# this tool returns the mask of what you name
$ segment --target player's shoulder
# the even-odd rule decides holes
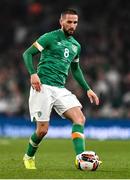
[[[53,30],[55,31],[51,31],[44,34],[40,36],[37,40],[37,42],[43,45],[43,44],[46,45],[44,44],[48,45],[51,44],[56,40],[58,35],[57,35],[59,31],[60,30]]]
[[[58,30],[54,30],[46,33],[41,36],[44,37],[46,36],[47,37],[53,37],[58,35],[59,33],[59,28]]]

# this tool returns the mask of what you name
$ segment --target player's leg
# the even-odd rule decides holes
[[[32,135],[30,138],[28,147],[27,152],[26,154],[30,157],[33,157],[38,148],[38,146],[42,139],[47,133],[49,124],[48,122],[36,122],[37,126],[36,130]]]
[[[29,100],[29,107],[31,118],[31,120],[35,120],[36,124],[36,130],[32,135],[30,138],[28,146],[26,153],[24,157],[24,164],[27,169],[36,169],[35,164],[34,156],[38,148],[38,146],[42,139],[46,134],[48,130],[50,115],[52,107],[52,100],[50,94],[50,92],[46,86],[43,86],[40,92],[36,92],[35,90],[31,88]]]
[[[71,120],[73,124],[72,131],[72,137],[76,154],[78,154],[84,151],[85,149],[84,129],[85,118],[81,110],[82,105],[80,103],[74,94],[73,94],[65,88],[60,88],[61,89],[57,90],[58,92],[58,97],[55,103],[54,104],[54,108],[58,114]]]
[[[28,169],[36,169],[35,162],[35,154],[39,146],[39,144],[43,138],[47,133],[49,124],[48,122],[36,122],[37,126],[36,130],[32,135],[30,138],[26,154],[24,156],[23,161],[24,159],[24,164],[27,170]]]
[[[84,129],[85,118],[82,112],[80,107],[74,107],[69,109],[63,113],[64,117],[66,117],[66,118],[71,120],[73,124],[72,127],[72,138],[74,146],[74,147],[76,154],[77,155],[83,152],[84,150],[85,152],[85,144]]]

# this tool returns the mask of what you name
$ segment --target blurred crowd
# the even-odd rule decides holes
[[[24,65],[22,55],[26,48],[30,46],[38,37],[46,32],[59,28],[59,20],[60,14],[64,8],[75,8],[79,14],[79,25],[75,37],[80,43],[82,47],[80,62],[82,68],[86,79],[93,90],[97,93],[100,98],[100,106],[91,105],[85,93],[73,79],[70,72],[66,87],[76,94],[83,105],[83,112],[89,117],[99,118],[104,117],[113,118],[130,118],[130,22],[130,1],[126,0],[108,0],[110,1],[102,0],[89,0],[81,1],[69,0],[63,1],[57,0],[53,1],[49,0],[24,0],[20,1],[16,0],[8,1],[10,0],[1,0],[0,3],[0,114],[14,115],[28,115],[28,100],[30,84],[29,79],[29,75]],[[37,56],[33,59],[37,64],[39,56]]]

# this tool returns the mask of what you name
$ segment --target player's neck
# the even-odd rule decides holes
[[[73,35],[68,34],[66,30],[65,32],[61,27],[61,31],[64,33],[65,37],[69,38]]]

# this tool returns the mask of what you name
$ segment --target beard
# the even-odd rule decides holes
[[[68,30],[63,27],[63,29],[64,33],[68,36],[70,36],[74,34],[75,30],[71,28],[69,29]]]

